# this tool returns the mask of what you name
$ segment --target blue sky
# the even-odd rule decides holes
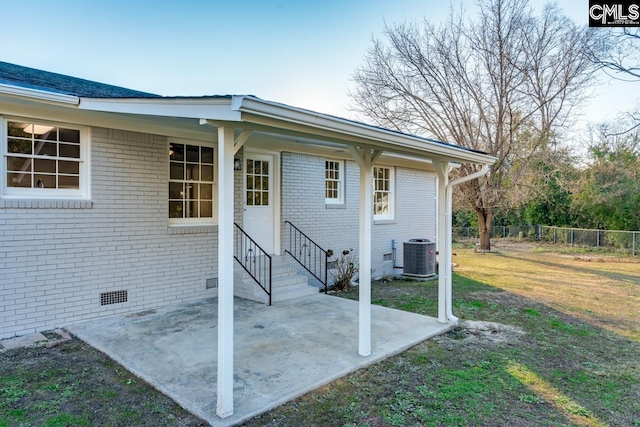
[[[350,118],[347,93],[354,68],[361,64],[373,36],[379,36],[385,21],[392,23],[425,17],[435,22],[445,19],[449,8],[449,1],[425,0],[239,0],[234,1],[68,0],[23,0],[3,5],[3,16],[0,26],[0,60],[145,91],[168,95],[252,94],[262,98]],[[612,118],[615,111],[629,109],[640,90],[640,84],[611,83],[604,79],[596,91],[597,96],[585,110],[590,120]],[[560,7],[578,23],[587,23],[588,0],[560,0]],[[476,2],[467,2],[470,9]]]

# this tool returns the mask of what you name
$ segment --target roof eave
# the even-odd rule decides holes
[[[76,106],[80,103],[80,98],[76,96],[40,90],[5,84],[0,84],[0,94],[32,100],[56,104],[62,104],[66,106],[72,105]]]
[[[80,98],[78,109],[102,112],[167,117],[174,117],[228,121],[241,121],[241,113],[232,109],[233,97],[176,98]]]
[[[493,164],[497,159],[487,154],[468,150],[463,148],[344,119],[337,117],[260,99],[253,96],[234,96],[187,98],[86,98],[0,84],[0,93],[13,96],[76,107],[81,110],[122,114],[190,118],[213,122],[244,122],[248,124],[259,121],[263,124],[268,121],[275,128],[293,125],[308,129],[310,136],[316,130],[340,135],[341,140],[371,141],[372,145],[390,146],[401,151],[428,154],[434,158],[441,158],[459,162],[468,162],[482,164]]]
[[[241,112],[272,119],[276,121],[283,121],[319,129],[333,131],[358,138],[363,138],[401,148],[422,151],[428,151],[434,155],[456,161],[484,164],[495,164],[496,158],[488,154],[468,150],[464,148],[428,140],[423,138],[399,133],[369,125],[286,105],[272,102],[249,96],[236,98],[236,108]]]

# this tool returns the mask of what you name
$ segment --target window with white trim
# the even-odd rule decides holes
[[[337,204],[344,203],[344,162],[337,160],[325,160],[325,202]]]
[[[85,127],[26,119],[3,119],[1,124],[2,132],[1,142],[4,159],[2,163],[2,197],[7,198],[58,199],[87,199],[89,194],[88,169],[88,131]]]
[[[393,219],[394,191],[394,171],[392,168],[384,167],[373,167],[373,188],[374,192],[373,197],[374,219],[377,220]]]
[[[199,143],[171,141],[169,147],[168,213],[170,225],[214,224],[214,202],[216,179],[215,181],[214,156],[214,147],[209,145],[203,145]]]

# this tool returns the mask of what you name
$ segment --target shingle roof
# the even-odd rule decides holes
[[[162,96],[153,94],[106,84],[59,74],[16,65],[4,62],[0,62],[0,84],[5,84],[63,94],[81,97],[98,98],[158,98]]]

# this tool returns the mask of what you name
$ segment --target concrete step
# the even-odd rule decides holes
[[[283,265],[277,266],[273,265],[272,268],[272,279],[279,277],[285,277],[297,273],[298,269],[293,265]],[[251,278],[250,274],[242,267],[236,263],[236,265],[234,269],[234,273],[236,276],[240,276],[244,279]]]
[[[285,300],[314,294],[319,292],[318,287],[309,285],[307,274],[299,274],[299,264],[289,256],[273,257],[272,262],[272,302]],[[264,291],[244,269],[240,265],[236,263],[234,274],[235,278],[234,295],[243,298],[264,303],[268,303],[268,296]]]
[[[273,289],[272,302],[273,303],[319,293],[319,288],[307,285],[297,285],[284,288]],[[253,293],[249,292],[248,293],[242,292],[234,292],[235,296],[250,300],[268,304],[268,295],[255,285],[260,290]]]
[[[273,290],[272,303],[275,302],[291,299],[298,298],[319,293],[319,289],[317,287],[306,285],[299,285],[285,288],[278,288]]]

